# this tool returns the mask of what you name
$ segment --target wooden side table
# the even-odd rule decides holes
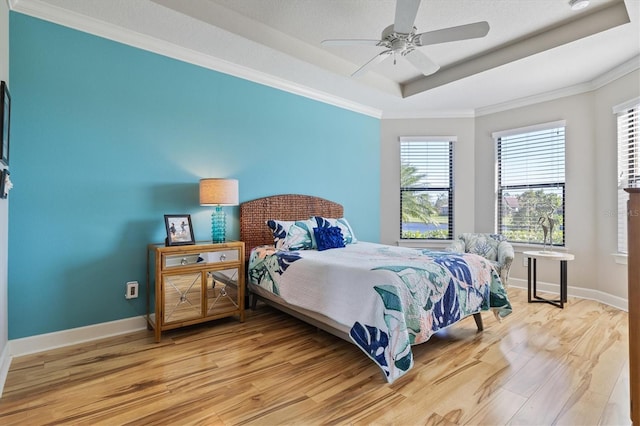
[[[567,301],[567,261],[574,260],[575,256],[571,253],[548,251],[526,251],[522,254],[528,258],[528,303],[549,303],[562,309]],[[559,299],[547,299],[537,295],[537,259],[555,260],[560,262],[560,295]]]
[[[160,343],[162,331],[168,330],[230,316],[238,316],[240,321],[244,322],[244,242],[213,243],[205,242],[191,245],[169,246],[154,244],[148,245],[147,284],[147,318],[148,328],[155,330],[155,341]]]

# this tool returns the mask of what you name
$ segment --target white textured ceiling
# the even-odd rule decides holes
[[[574,87],[586,87],[616,69],[622,72],[640,67],[640,0],[591,0],[591,6],[572,12],[567,0],[422,0],[415,23],[418,33],[485,20],[492,27],[485,38],[420,47],[421,51],[441,66],[440,72],[425,78],[403,59],[387,60],[357,80],[349,75],[382,49],[374,46],[323,47],[320,41],[333,38],[378,39],[383,29],[394,22],[396,0],[10,0],[11,9],[140,47],[302,94],[383,117],[402,117],[471,115],[498,109],[503,105],[513,105],[554,92],[559,93]]]

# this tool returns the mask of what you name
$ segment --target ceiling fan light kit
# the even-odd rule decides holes
[[[575,10],[580,10],[589,6],[589,0],[569,0],[569,4],[572,10],[577,11]]]
[[[351,76],[357,77],[365,73],[372,67],[390,56],[394,56],[394,65],[398,55],[404,57],[425,76],[431,75],[439,70],[440,66],[423,53],[417,50],[418,47],[455,41],[485,37],[490,28],[488,23],[484,21],[452,27],[416,34],[417,29],[414,25],[420,3],[420,0],[397,0],[395,22],[384,29],[379,40],[357,40],[343,39],[325,40],[321,43],[326,46],[337,45],[371,45],[386,48],[354,72]],[[582,0],[570,0],[573,2]]]

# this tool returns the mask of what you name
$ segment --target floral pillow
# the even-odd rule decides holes
[[[497,260],[498,256],[498,247],[501,241],[507,240],[504,236],[497,234],[462,234],[463,239],[465,240],[466,250],[467,252],[479,255],[490,260]]]
[[[315,248],[316,244],[312,229],[316,227],[316,222],[311,220],[297,221],[268,220],[266,223],[273,233],[275,248],[281,250],[302,250]]]
[[[311,218],[317,223],[317,227],[323,228],[330,227],[338,227],[341,231],[345,245],[354,243],[358,242],[353,231],[346,218],[327,218],[319,216],[315,216]]]
[[[314,228],[314,233],[318,251],[323,251],[328,249],[345,247],[344,238],[340,228],[336,226],[331,226],[329,227],[320,227]]]

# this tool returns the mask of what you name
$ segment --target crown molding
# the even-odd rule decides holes
[[[355,102],[243,66],[223,60],[124,28],[36,0],[6,0],[11,10],[111,40],[192,64],[267,86],[358,113],[380,119],[466,118],[470,118],[482,116],[588,92],[595,90],[623,76],[640,68],[640,56],[636,56],[590,81],[555,90],[481,108],[459,110],[385,111]]]
[[[482,116],[509,110],[536,104],[583,93],[593,90],[591,83],[582,83],[579,84],[559,89],[514,100],[476,109],[476,116]]]
[[[630,73],[636,70],[640,69],[640,55],[636,55],[627,61],[617,66],[592,80],[593,90],[598,89]]]
[[[464,109],[462,110],[432,110],[402,111],[385,111],[382,115],[382,119],[419,119],[442,118],[473,118],[477,115],[473,109]]]
[[[380,119],[383,115],[381,110],[298,84],[227,61],[223,60],[146,35],[84,15],[35,0],[9,0],[11,10],[40,19],[151,52],[257,83],[365,115]]]
[[[596,90],[640,68],[640,55],[638,55],[619,65],[590,81],[551,91],[507,102],[476,109],[475,116],[481,116],[536,104],[561,98],[589,92]]]

